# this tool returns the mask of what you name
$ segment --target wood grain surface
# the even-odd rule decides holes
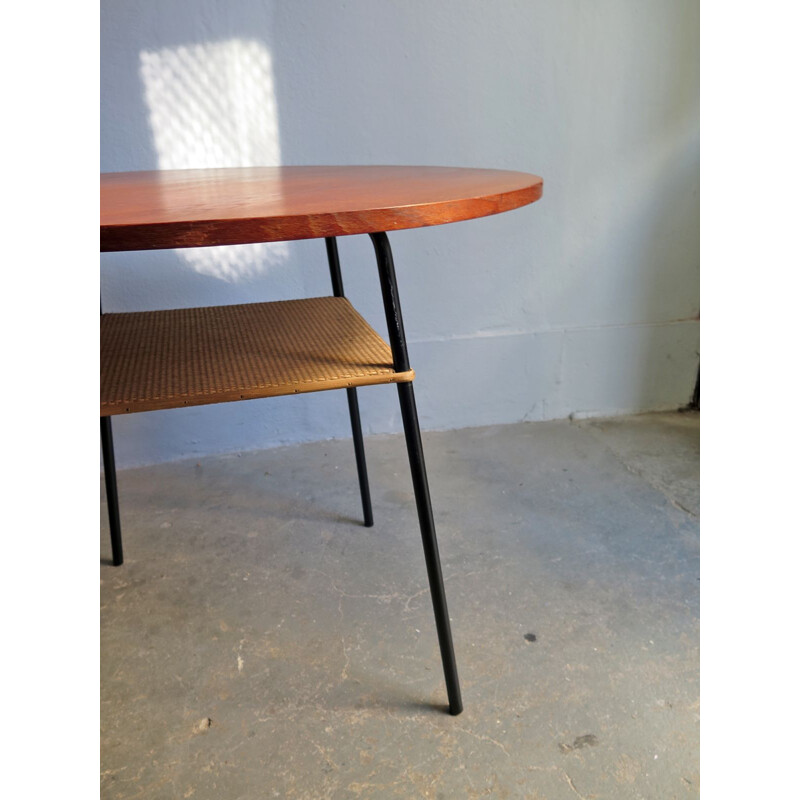
[[[500,213],[534,202],[542,196],[542,178],[526,173],[496,170],[432,167],[369,166],[312,166],[158,171],[101,174],[101,251],[164,249],[290,240],[378,232],[436,225]]]

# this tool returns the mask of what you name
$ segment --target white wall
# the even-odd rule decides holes
[[[699,13],[697,0],[341,0],[251,0],[105,0],[102,5],[102,171],[260,164],[421,164],[514,169],[544,176],[544,198],[533,205],[496,217],[392,234],[422,426],[433,429],[678,407],[690,400],[699,359]],[[104,254],[101,261],[104,311],[120,311],[243,302],[331,293],[322,240],[213,250]],[[350,434],[344,392],[330,392],[117,417],[114,422],[119,467]],[[339,241],[345,288],[357,308],[385,335],[385,326],[372,250],[367,237],[345,237]],[[401,430],[395,387],[369,387],[359,392],[366,433]]]

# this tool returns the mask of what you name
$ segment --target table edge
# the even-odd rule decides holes
[[[542,197],[543,179],[531,174],[532,183],[517,189],[474,197],[374,209],[341,212],[231,219],[194,220],[128,224],[109,224],[100,226],[100,252],[173,249],[298,240],[404,230],[446,224],[498,214],[531,204]]]

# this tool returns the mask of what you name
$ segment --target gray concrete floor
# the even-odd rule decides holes
[[[581,422],[532,423],[425,434],[424,443],[465,707],[460,717],[449,716],[403,438],[370,437],[367,448],[376,524],[368,529],[359,524],[360,504],[350,441],[328,442],[123,471],[118,474],[126,564],[112,568],[104,506],[101,536],[101,785],[103,798],[549,798],[679,798],[699,796],[699,416],[675,413]]]

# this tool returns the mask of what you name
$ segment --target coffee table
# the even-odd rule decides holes
[[[203,247],[324,237],[334,296],[214,307],[103,314],[101,305],[101,439],[114,566],[124,563],[111,422],[113,415],[343,388],[347,393],[365,525],[372,526],[373,520],[356,387],[396,382],[451,715],[463,709],[413,388],[414,373],[409,361],[393,258],[386,232],[465,220],[505,212],[536,201],[542,194],[542,178],[522,172],[438,167],[364,166],[274,167],[111,173],[101,174],[101,252]],[[386,344],[345,298],[336,236],[369,234],[375,250],[390,343]]]

